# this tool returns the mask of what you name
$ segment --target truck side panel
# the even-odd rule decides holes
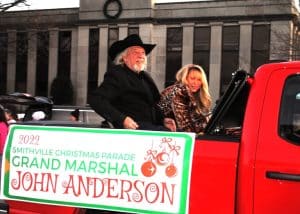
[[[18,201],[7,200],[6,202],[9,204],[9,213],[12,214],[51,214],[55,213],[60,214],[58,213],[69,214],[83,214],[85,213],[85,209],[78,208],[74,207],[69,207],[50,205],[33,203]]]
[[[272,72],[266,72],[261,67],[256,73],[252,81],[248,99],[247,104],[245,110],[245,117],[243,123],[243,128],[240,146],[238,165],[237,182],[236,213],[241,214],[253,214],[253,197],[254,175],[255,154],[256,150],[258,132],[260,128],[260,121],[266,87],[269,78]]]
[[[192,176],[190,194],[190,213],[193,214],[203,213],[218,214],[230,214],[234,213],[234,209],[236,177],[236,168],[239,145],[239,142],[236,142],[198,139],[195,144],[192,171]]]

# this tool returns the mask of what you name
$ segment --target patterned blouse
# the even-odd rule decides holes
[[[197,104],[195,98],[188,89],[185,85],[178,83],[175,84],[168,87],[162,91],[160,100],[158,106],[162,111],[165,117],[174,118],[176,122],[178,130],[186,132],[193,132],[198,133],[203,132],[205,127],[207,123],[207,117],[201,112],[197,108]]]

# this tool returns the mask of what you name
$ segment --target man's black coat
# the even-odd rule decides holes
[[[160,96],[159,92],[152,78],[147,73],[143,71],[139,73],[134,72],[125,66],[117,65],[105,73],[104,80],[98,88],[91,94],[89,102],[92,108],[99,114],[114,125],[115,128],[123,128],[123,122],[126,116],[130,116],[132,118],[141,126],[146,124],[153,125],[162,125],[162,115],[157,109],[156,105],[159,100]],[[144,129],[153,129],[147,127]]]

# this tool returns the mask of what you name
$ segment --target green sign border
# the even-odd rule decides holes
[[[191,172],[193,153],[194,144],[194,140],[189,134],[177,132],[169,132],[147,131],[134,130],[118,129],[105,129],[89,128],[77,127],[55,126],[43,126],[21,125],[11,125],[6,147],[5,154],[6,159],[10,160],[10,153],[14,132],[18,130],[28,130],[51,131],[70,132],[99,133],[111,134],[116,135],[141,135],[150,136],[173,137],[180,137],[185,139],[185,149],[183,155],[183,168],[181,188],[181,198],[178,213],[184,213],[188,212],[189,192]],[[72,202],[64,201],[48,200],[29,197],[22,197],[9,194],[9,185],[10,169],[4,174],[4,188],[2,192],[7,198],[30,202],[47,204],[67,206],[72,206],[84,208],[101,209],[113,211],[135,212],[140,213],[163,214],[167,214],[167,212],[158,212],[150,210],[144,210],[131,208],[127,208],[114,206],[110,206]],[[5,161],[3,161],[4,163],[2,167],[4,167]]]

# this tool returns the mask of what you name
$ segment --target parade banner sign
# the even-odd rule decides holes
[[[117,211],[140,213],[178,213],[182,214],[188,212],[190,179],[195,135],[190,133],[105,129],[68,127],[12,125],[7,140],[2,165],[1,195],[4,199],[16,200],[47,204]]]

